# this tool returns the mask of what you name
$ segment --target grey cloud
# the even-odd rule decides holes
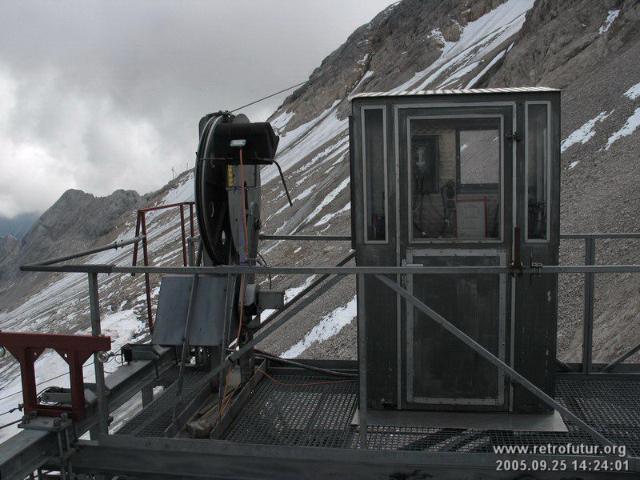
[[[315,66],[356,28],[392,2],[388,0],[310,0],[144,1],[45,1],[3,2],[0,12],[0,171],[0,214],[9,215],[46,208],[67,188],[80,188],[102,196],[117,188],[133,188],[143,192],[159,187],[170,178],[172,166],[180,172],[191,163],[195,149],[197,121],[202,114],[222,108],[231,108],[307,78]],[[264,119],[282,101],[284,95],[245,110],[252,119]]]

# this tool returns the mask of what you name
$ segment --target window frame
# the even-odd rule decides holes
[[[408,235],[407,239],[409,244],[499,244],[504,242],[505,219],[504,215],[505,187],[504,183],[505,159],[505,119],[503,114],[499,113],[478,114],[472,113],[453,113],[445,115],[407,115],[405,120],[406,140],[407,182],[406,194],[407,202],[407,223]],[[500,148],[499,171],[499,189],[500,207],[499,214],[500,222],[498,238],[475,239],[453,238],[418,238],[413,236],[414,232],[412,219],[412,168],[410,155],[412,150],[411,135],[411,120],[441,120],[470,119],[499,119]],[[456,127],[456,149],[459,150],[457,134],[458,129]],[[407,109],[418,107],[402,106]],[[465,108],[469,105],[461,105],[460,108]],[[456,190],[458,187],[458,182],[456,182]],[[455,156],[459,156],[457,150]]]
[[[546,101],[538,100],[536,101],[525,101],[524,110],[524,135],[525,139],[524,152],[524,182],[523,205],[524,243],[536,243],[540,244],[549,243],[550,239],[551,217],[550,213],[551,193],[551,101]],[[546,190],[545,194],[546,204],[546,229],[544,238],[529,238],[528,212],[529,202],[528,196],[529,180],[529,150],[528,146],[529,138],[529,105],[546,105],[547,126],[546,133],[547,148],[546,157],[546,165],[544,169]]]
[[[387,105],[379,104],[377,105],[367,105],[361,107],[361,154],[362,166],[363,216],[363,236],[364,244],[388,244],[390,240],[389,235],[389,220],[388,216],[389,210],[388,177],[387,126]],[[367,201],[368,196],[367,179],[366,130],[365,112],[368,110],[382,110],[383,154],[384,192],[385,199],[384,204],[385,230],[384,240],[368,239],[368,221],[369,215]]]

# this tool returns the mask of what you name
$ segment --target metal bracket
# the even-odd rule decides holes
[[[58,417],[49,417],[39,416],[35,414],[26,414],[18,426],[26,430],[36,430],[54,432],[60,432],[72,426],[72,422],[68,415],[64,414]]]
[[[515,131],[511,134],[504,135],[507,140],[519,142],[522,140],[522,137],[518,131]]]

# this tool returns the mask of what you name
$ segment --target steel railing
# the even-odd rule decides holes
[[[231,265],[223,266],[187,266],[181,267],[121,266],[105,264],[83,265],[54,265],[52,259],[41,263],[21,266],[22,271],[62,272],[88,273],[91,298],[91,315],[92,325],[98,325],[93,331],[99,332],[99,306],[97,279],[97,273],[207,275],[279,274],[302,275],[316,274],[323,275],[323,281],[317,282],[314,290],[310,289],[305,301],[261,326],[252,339],[227,355],[213,371],[212,376],[221,373],[295,315],[346,276],[355,274],[359,282],[367,275],[372,275],[465,343],[470,348],[504,371],[514,383],[518,383],[551,407],[560,411],[596,439],[606,444],[610,443],[608,439],[532,383],[499,358],[491,353],[444,318],[433,311],[410,293],[384,275],[492,274],[509,275],[540,275],[566,273],[579,273],[585,275],[585,304],[584,341],[583,372],[589,374],[592,370],[592,346],[594,287],[593,278],[594,274],[631,273],[640,273],[640,265],[595,265],[597,239],[629,239],[640,238],[640,234],[573,234],[561,236],[564,239],[583,239],[585,243],[585,265],[560,265],[476,266],[345,266],[354,254],[347,255],[339,266],[276,267]],[[361,422],[361,431],[366,438],[366,405],[363,396],[360,400]],[[143,218],[140,225],[143,236],[125,241],[135,245],[146,240],[146,231]],[[304,236],[303,240],[327,241],[322,237]],[[277,240],[297,240],[295,236],[278,236]],[[620,357],[617,361],[622,361],[632,355],[633,351]],[[78,258],[81,254],[76,254],[63,259]],[[611,370],[615,363],[606,366],[607,371]],[[366,381],[361,372],[360,379],[362,383]],[[186,242],[182,243],[186,253]],[[342,237],[338,240],[350,240]],[[103,248],[115,248],[111,245]],[[359,317],[359,323],[365,321]],[[632,350],[640,350],[640,346]],[[366,388],[364,383],[360,389]]]

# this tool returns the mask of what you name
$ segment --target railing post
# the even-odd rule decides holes
[[[138,210],[137,215],[135,231],[135,235],[136,239],[140,234],[141,222],[141,214],[140,210]],[[138,250],[139,246],[137,241],[134,245],[132,264],[132,266],[136,266],[137,264]],[[135,273],[132,273],[131,276],[135,276]]]
[[[189,205],[189,209],[190,235],[192,237],[194,237],[194,203],[190,201]]]
[[[98,432],[102,434],[108,434],[108,408],[107,404],[103,364],[100,360],[98,352],[94,353],[94,365],[99,422],[98,425]],[[88,273],[89,289],[90,312],[92,336],[101,336],[101,330],[99,304],[99,298],[97,273]]]
[[[587,272],[584,278],[584,303],[583,326],[582,370],[586,374],[590,374],[592,370],[592,365],[593,357],[592,353],[593,343],[593,324],[594,302],[594,272]],[[595,238],[591,237],[585,237],[585,265],[595,265],[596,254],[595,245]]]
[[[181,235],[181,241],[183,261],[183,265],[187,267],[187,256],[186,235],[185,222],[184,209],[184,205],[181,203],[179,207],[180,211]]]
[[[358,420],[360,448],[364,449],[368,449],[367,440],[368,425],[367,410],[367,399],[366,342],[365,308],[363,295],[365,290],[363,274],[356,274],[357,289],[358,315],[357,319],[358,335],[359,390],[359,399]]]
[[[150,333],[153,333],[153,323],[151,299],[150,279],[149,272],[144,272],[145,280],[145,288],[147,309],[148,325]],[[148,253],[148,244],[146,224],[146,211],[141,211],[140,215],[141,230],[144,237],[142,242],[144,266],[149,266]]]

